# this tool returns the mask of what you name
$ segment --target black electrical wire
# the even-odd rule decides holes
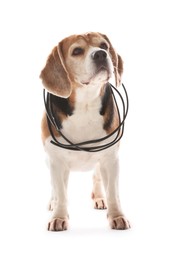
[[[124,101],[124,99],[120,92],[113,85],[109,83],[109,85],[114,101],[118,114],[118,116],[119,126],[111,133],[102,138],[87,141],[79,143],[74,143],[69,140],[62,132],[60,127],[60,123],[56,117],[53,111],[52,103],[52,99],[53,95],[49,92],[45,93],[45,88],[43,91],[44,102],[47,116],[47,121],[50,133],[53,140],[49,141],[53,144],[59,147],[70,150],[75,151],[94,152],[98,152],[106,149],[112,146],[118,142],[122,137],[124,132],[124,127],[125,119],[126,119],[129,107],[129,101],[127,92],[125,87],[123,83],[122,85],[124,92],[126,101]],[[68,144],[64,144],[59,142],[54,135],[54,134],[52,130],[51,125],[55,127],[57,131]],[[112,141],[105,144],[101,145],[82,147],[82,146],[86,145],[95,144],[102,142],[109,138],[113,136],[115,134],[116,134],[115,138]],[[120,109],[119,109],[116,97],[114,94],[113,89],[121,101],[122,105],[122,117],[120,114]]]

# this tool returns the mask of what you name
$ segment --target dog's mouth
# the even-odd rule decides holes
[[[98,75],[103,73],[102,78],[103,80],[108,81],[111,76],[111,73],[108,67],[103,65],[101,65],[89,79],[88,81],[83,81],[82,84],[86,85],[90,84],[91,81],[95,80],[95,79]]]

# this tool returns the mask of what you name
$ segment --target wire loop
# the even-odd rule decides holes
[[[62,132],[60,127],[59,126],[60,124],[56,118],[53,111],[52,105],[51,98],[54,95],[48,92],[46,93],[45,88],[43,91],[43,95],[46,113],[47,115],[47,121],[49,129],[51,135],[53,140],[49,141],[53,144],[59,147],[70,150],[75,151],[94,152],[98,152],[107,149],[117,143],[122,138],[124,131],[124,126],[125,120],[127,116],[129,107],[129,101],[127,92],[125,87],[123,83],[122,85],[124,92],[126,101],[124,101],[124,99],[121,93],[110,83],[107,85],[110,87],[111,91],[117,111],[118,112],[119,126],[111,133],[102,138],[86,141],[79,143],[74,143],[69,140]],[[55,136],[52,130],[51,125],[53,125],[54,126],[56,130],[60,135],[68,144],[64,144],[58,141]],[[109,138],[113,136],[115,134],[116,134],[115,138],[111,141],[103,145],[89,146],[86,147],[86,145],[95,144],[102,142]],[[122,117],[120,114],[120,110],[115,96],[113,91],[113,89],[119,98],[122,104]]]

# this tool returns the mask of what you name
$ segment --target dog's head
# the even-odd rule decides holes
[[[115,76],[116,86],[120,84],[122,72],[123,72],[123,63],[121,58],[115,51],[110,41],[107,36],[99,33],[88,33],[81,35],[73,35],[64,39],[55,47],[53,49],[47,60],[47,62],[44,68],[41,72],[40,78],[41,78],[46,89],[51,93],[58,96],[66,98],[70,96],[72,91],[75,86],[92,85],[98,84],[98,82],[106,83],[114,72]]]

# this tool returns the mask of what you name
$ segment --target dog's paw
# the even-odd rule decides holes
[[[48,231],[63,231],[68,229],[68,221],[66,217],[65,219],[59,218],[55,218],[51,220],[48,224]]]
[[[124,230],[129,229],[131,227],[129,221],[123,216],[114,217],[108,216],[109,224],[111,228],[111,229]]]
[[[99,198],[96,197],[96,199],[94,193],[92,193],[92,196],[91,196],[93,200],[94,204],[94,208],[97,209],[107,209],[106,202],[104,198],[103,197]]]
[[[105,198],[96,198],[98,199],[94,199],[94,208],[97,209],[107,209],[106,203],[104,199]]]

